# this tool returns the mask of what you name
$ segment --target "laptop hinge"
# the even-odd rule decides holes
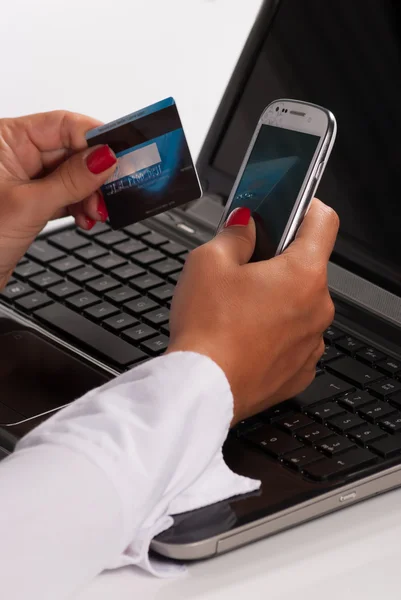
[[[216,195],[208,194],[197,200],[185,211],[186,215],[193,218],[197,221],[214,230],[219,223],[224,210],[224,207],[222,203],[223,199]]]
[[[333,263],[329,263],[328,274],[329,286],[334,295],[341,299],[382,319],[399,328],[401,327],[401,298],[349,271]]]

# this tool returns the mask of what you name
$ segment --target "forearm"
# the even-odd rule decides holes
[[[43,600],[60,600],[71,597],[74,592],[88,582],[117,554],[123,550],[123,528],[120,499],[103,472],[84,457],[64,447],[52,445],[42,445],[17,452],[0,465],[0,533],[2,540],[0,547],[0,579],[4,596],[11,600],[24,600],[28,598],[39,598]]]
[[[16,454],[4,462],[0,470],[0,487],[7,492],[0,495],[0,515],[8,514],[4,526],[8,537],[14,536],[11,549],[3,549],[12,568],[7,576],[22,586],[18,580],[19,564],[25,573],[32,547],[36,548],[37,561],[29,576],[42,600],[68,597],[64,591],[78,587],[106,567],[124,564],[118,559],[131,543],[130,563],[143,564],[147,553],[146,542],[136,548],[135,540],[171,523],[166,517],[174,500],[194,483],[219,456],[232,416],[232,398],[228,383],[221,370],[208,359],[188,353],[165,356],[142,366],[84,397],[29,434],[20,444]],[[239,492],[230,480],[225,497]],[[21,526],[20,511],[25,511],[26,528]],[[55,588],[47,595],[49,576]],[[21,560],[19,545],[25,543],[26,549]],[[15,599],[25,598],[22,592]]]

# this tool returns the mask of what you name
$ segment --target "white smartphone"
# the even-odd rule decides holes
[[[305,102],[286,99],[281,99],[270,103],[261,115],[225,208],[218,230],[222,227],[228,216],[237,207],[249,207],[255,220],[257,237],[255,250],[252,260],[265,260],[283,252],[294,238],[297,231],[315,193],[331,152],[335,139],[337,127],[334,115],[325,108]]]

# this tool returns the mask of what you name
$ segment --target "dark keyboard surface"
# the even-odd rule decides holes
[[[120,371],[164,352],[167,347],[169,331],[169,308],[176,284],[189,249],[142,224],[136,224],[119,231],[114,231],[106,224],[98,224],[90,231],[83,231],[70,227],[40,238],[34,242],[16,268],[12,280],[0,295],[0,300],[27,315],[72,343]]]
[[[246,443],[251,444],[292,470],[313,481],[334,482],[354,477],[364,468],[385,466],[401,460],[401,359],[396,359],[354,337],[348,335],[338,327],[331,326],[325,333],[326,348],[317,370],[317,376],[311,386],[291,402],[280,405],[239,424],[233,433]]]
[[[188,248],[139,223],[115,232],[106,224],[97,224],[89,233],[70,227],[35,241],[17,266],[9,284],[0,294],[0,301],[9,305],[119,371],[123,371],[165,351],[168,343],[170,302],[188,252]],[[239,424],[232,433],[300,475],[314,481],[333,481],[357,474],[361,469],[401,459],[401,361],[332,326],[325,332],[326,350],[319,364],[315,381],[288,406],[282,404]]]

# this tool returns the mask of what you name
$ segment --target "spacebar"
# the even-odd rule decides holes
[[[36,318],[54,329],[62,332],[81,344],[87,347],[104,358],[106,362],[110,362],[122,367],[149,358],[146,354],[133,346],[95,324],[78,314],[60,304],[53,304],[38,310],[34,313]]]

